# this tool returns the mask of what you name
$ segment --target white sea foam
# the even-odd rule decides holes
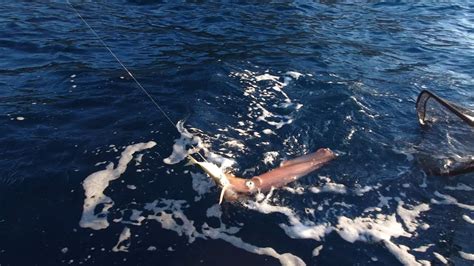
[[[436,252],[433,252],[433,255],[442,263],[446,265],[447,263],[448,265],[448,260],[443,256],[440,254]]]
[[[418,260],[419,263],[423,266],[431,266],[431,262],[426,260]]]
[[[180,138],[175,140],[175,144],[173,146],[173,151],[171,155],[163,160],[167,164],[175,164],[185,159],[187,155],[197,152],[202,146],[202,142],[201,138],[190,133],[184,126],[184,121],[178,121],[176,126],[180,134]],[[194,148],[187,150],[187,146],[193,146]]]
[[[279,260],[281,264],[290,266],[295,265],[306,265],[300,258],[289,253],[280,254],[270,247],[258,247],[243,241],[244,240],[232,235],[239,231],[239,228],[235,227],[226,227],[221,221],[221,226],[218,228],[213,228],[204,223],[202,227],[202,233],[199,233],[196,229],[193,222],[186,217],[182,208],[186,206],[186,201],[178,200],[160,199],[162,200],[155,200],[154,202],[146,204],[145,209],[148,210],[153,211],[154,214],[148,216],[147,219],[154,220],[160,223],[163,229],[174,231],[181,236],[183,235],[188,237],[188,242],[191,243],[197,238],[201,238],[205,239],[209,238],[214,239],[221,239],[237,247],[256,254],[271,256]],[[220,218],[222,214],[220,207],[220,205],[216,204],[207,209],[207,216]]]
[[[127,185],[127,188],[131,190],[135,190],[137,187],[134,185]]]
[[[221,205],[219,204],[214,204],[214,205],[207,209],[206,214],[207,217],[214,217],[221,218],[222,214]]]
[[[284,187],[282,187],[282,189],[289,192],[293,194],[302,195],[304,193],[305,189],[302,187],[294,187],[296,188],[286,186]]]
[[[103,162],[99,162],[95,164],[95,166],[99,166],[105,164],[107,164],[107,161],[101,161]]]
[[[319,256],[320,253],[323,248],[323,245],[321,245],[313,249],[312,254],[313,257],[315,257]]]
[[[282,206],[273,205],[268,202],[272,194],[273,190],[261,201],[248,201],[242,205],[248,208],[254,210],[267,214],[272,213],[280,213],[285,215],[288,219],[288,224],[281,223],[280,226],[285,232],[289,237],[297,239],[313,239],[319,241],[327,234],[333,230],[327,223],[321,224],[316,224],[312,221],[308,221],[302,222],[292,209]]]
[[[296,239],[313,239],[317,241],[321,241],[325,235],[329,234],[333,229],[329,223],[325,223],[317,224],[311,221],[307,221],[303,222],[295,216],[288,216],[289,220],[289,224],[285,224],[283,223],[279,225],[285,232],[289,237]]]
[[[189,155],[200,151],[204,151],[203,152],[208,163],[214,164],[220,170],[218,171],[223,171],[228,168],[235,164],[234,160],[230,159],[209,151],[208,144],[205,144],[199,136],[194,135],[187,130],[184,126],[183,121],[179,121],[176,126],[180,134],[180,138],[175,140],[172,153],[169,157],[165,158],[164,161],[167,164],[175,164],[180,162],[185,159]],[[194,157],[197,159],[200,159],[199,155]]]
[[[363,187],[359,186],[361,185],[356,186],[353,190],[356,195],[358,196],[362,196],[366,193],[371,191],[376,190],[381,187],[381,184],[376,184],[378,185],[370,186],[367,185]]]
[[[417,248],[413,249],[414,251],[421,252],[425,252],[431,247],[435,245],[433,244],[426,244],[428,245],[421,246]]]
[[[411,250],[406,246],[402,245],[397,245],[387,240],[384,240],[383,242],[386,248],[403,264],[408,266],[412,266],[421,265],[421,263],[417,261],[416,260],[414,256],[407,251]]]
[[[309,190],[313,193],[328,193],[345,194],[347,193],[347,189],[345,185],[331,182],[329,182],[320,187],[310,187]]]
[[[139,166],[142,162],[143,158],[143,154],[140,154],[135,158],[136,164],[134,165]]]
[[[392,242],[390,238],[397,238],[401,236],[408,237],[412,235],[405,231],[400,223],[398,223],[394,214],[392,215],[377,214],[375,218],[367,217],[359,217],[352,219],[343,216],[339,217],[338,223],[336,226],[338,234],[347,241],[352,243],[356,241],[373,242],[382,242],[391,253],[404,265],[421,265],[416,260],[414,256],[408,252],[410,249],[403,245],[398,245]]]
[[[293,78],[297,80],[298,79],[302,76],[304,76],[304,74],[294,71],[288,71],[284,74],[288,75]]]
[[[212,152],[207,151],[206,154],[207,155],[206,159],[210,162],[219,166],[220,170],[221,171],[225,171],[225,169],[231,168],[235,163],[236,162],[232,159],[230,159],[214,153]]]
[[[143,216],[141,216],[142,212],[143,211],[132,209],[132,213],[128,219],[129,220],[121,220],[121,223],[128,224],[137,225],[141,225],[142,223],[146,218]]]
[[[474,224],[474,219],[471,218],[467,215],[462,215],[462,218],[467,222],[471,224]]]
[[[474,205],[469,205],[461,203],[459,203],[457,199],[449,195],[443,194],[436,191],[434,194],[438,197],[442,198],[444,200],[431,199],[431,201],[434,205],[435,204],[455,205],[461,208],[466,209],[472,211],[474,211]]]
[[[410,237],[412,235],[405,231],[400,223],[398,223],[394,214],[392,215],[377,214],[376,218],[364,217],[358,217],[354,219],[351,219],[344,216],[339,217],[337,226],[336,226],[338,234],[347,241],[352,243],[358,240],[367,242],[372,241],[379,242],[377,241],[385,240],[390,241],[390,238],[402,236]]]
[[[229,147],[233,147],[238,149],[239,150],[244,150],[245,146],[241,141],[237,140],[234,139],[226,142],[222,144],[225,145]]]
[[[148,210],[153,211],[154,214],[147,215],[147,219],[156,221],[160,223],[163,229],[174,231],[180,236],[184,235],[188,238],[188,242],[190,243],[194,242],[197,237],[199,237],[199,233],[197,232],[193,221],[189,220],[181,209],[186,205],[186,201],[180,200],[161,199],[159,200],[155,200],[154,202],[146,204],[145,209]]]
[[[270,151],[272,152],[268,152],[264,153],[264,157],[263,162],[268,165],[269,165],[273,164],[275,160],[278,155],[278,152],[274,151]]]
[[[458,252],[460,256],[464,259],[472,261],[474,261],[474,254],[470,253],[462,252],[464,251],[460,251]]]
[[[379,193],[379,201],[380,201],[378,205],[378,207],[380,207],[381,208],[385,206],[385,207],[390,208],[389,202],[394,198],[392,197],[390,197],[384,196]]]
[[[271,75],[267,73],[262,75],[256,76],[255,75],[255,80],[258,81],[268,80],[273,81],[278,81],[279,79],[279,77],[277,76]]]
[[[397,221],[395,214],[390,215],[378,214],[373,217],[357,217],[353,219],[344,216],[340,216],[336,225],[332,227],[330,223],[315,224],[313,221],[302,221],[291,208],[284,206],[279,206],[270,204],[270,200],[273,190],[266,196],[261,197],[256,201],[249,201],[243,204],[246,207],[266,214],[275,213],[280,213],[285,215],[288,219],[288,223],[283,223],[279,225],[289,237],[297,239],[313,239],[318,241],[322,240],[324,236],[335,230],[341,237],[347,241],[352,243],[356,241],[373,242],[382,242],[393,255],[402,263],[406,265],[420,265],[412,254],[409,253],[409,248],[405,246],[396,244],[392,242],[392,238],[405,237],[411,237],[412,234],[404,230],[403,225]],[[414,207],[410,210],[404,208],[400,212],[405,218],[407,226],[412,229],[417,227],[414,221],[418,216],[419,212],[426,211],[427,206],[421,204]],[[319,254],[319,247],[313,251],[315,254]]]
[[[292,254],[288,253],[280,254],[276,252],[273,248],[269,247],[258,247],[248,243],[244,242],[241,238],[225,233],[218,229],[209,227],[207,225],[203,227],[203,234],[207,237],[214,239],[220,239],[225,241],[237,247],[245,250],[252,253],[263,255],[271,256],[279,260],[280,264],[284,266],[295,266],[306,265],[302,259]]]
[[[197,192],[198,196],[195,197],[195,201],[199,201],[204,194],[208,193],[213,186],[214,186],[214,182],[212,182],[210,178],[202,173],[195,173],[191,172],[192,180],[192,185],[193,189]]]
[[[79,225],[84,228],[90,228],[96,230],[107,228],[109,224],[107,218],[108,211],[113,205],[113,200],[104,194],[104,191],[108,186],[110,182],[118,178],[126,171],[128,163],[133,159],[133,154],[140,151],[154,147],[156,143],[152,141],[151,142],[134,144],[126,147],[122,153],[116,168],[112,163],[108,164],[105,170],[98,171],[88,176],[83,182],[83,187],[85,191],[85,197],[82,216]],[[97,213],[94,212],[100,206],[102,206],[101,210]]]
[[[112,249],[112,251],[117,252],[128,252],[128,249],[131,243],[125,244],[122,243],[130,239],[131,235],[131,232],[129,228],[127,227],[125,227],[121,233],[119,237],[119,239],[117,243]]]
[[[418,225],[417,218],[420,216],[421,212],[425,212],[429,210],[430,210],[430,208],[428,204],[423,203],[417,206],[411,206],[411,209],[407,209],[403,207],[404,202],[400,200],[397,208],[397,212],[398,214],[402,219],[405,225],[409,232],[413,232],[417,229]]]
[[[365,209],[364,209],[363,213],[372,212],[380,212],[381,210],[381,208],[379,207],[369,207]]]
[[[276,134],[270,129],[264,129],[262,132],[267,135],[274,134]]]

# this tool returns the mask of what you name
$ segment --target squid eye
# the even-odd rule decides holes
[[[246,181],[245,184],[247,187],[248,188],[251,190],[254,189],[255,185],[253,181],[249,180],[250,181]]]

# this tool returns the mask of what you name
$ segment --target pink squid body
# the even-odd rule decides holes
[[[259,191],[265,192],[270,190],[272,188],[279,188],[304,176],[318,169],[327,163],[336,158],[336,156],[329,148],[321,148],[315,152],[298,157],[294,159],[282,162],[281,166],[258,176],[248,179],[240,178],[226,173],[231,185],[229,188],[230,192],[226,198],[230,200],[234,199],[236,194],[242,193],[249,194]]]

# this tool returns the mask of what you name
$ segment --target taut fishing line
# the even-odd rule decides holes
[[[120,65],[133,80],[136,84],[141,90],[151,101],[154,105],[163,115],[174,128],[180,133],[179,129],[173,121],[160,106],[153,97],[135,77],[133,74],[122,62],[103,40],[99,35],[93,28],[82,16],[78,10],[71,4],[69,0],[67,0],[68,5],[72,8],[77,15],[91,31],[100,42]],[[197,152],[203,160],[207,161],[207,159],[199,152]],[[192,143],[191,146],[195,146]]]

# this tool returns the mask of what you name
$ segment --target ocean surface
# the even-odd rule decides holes
[[[462,106],[474,109],[474,6],[467,1],[430,4],[375,3],[365,4],[343,4],[307,1],[222,3],[139,1],[79,1],[71,3],[169,116],[169,122],[65,1],[1,1],[0,16],[0,265],[389,265],[472,265],[474,261],[474,174],[440,178],[426,173],[419,163],[417,146],[431,139],[419,125],[414,102],[424,88]],[[185,152],[193,147],[218,165],[226,165],[231,172],[246,179],[276,167],[283,161],[327,146],[338,154],[337,159],[311,174],[283,188],[236,203],[218,203],[220,191],[197,166],[186,166]],[[436,142],[431,154],[449,148],[449,140]]]

